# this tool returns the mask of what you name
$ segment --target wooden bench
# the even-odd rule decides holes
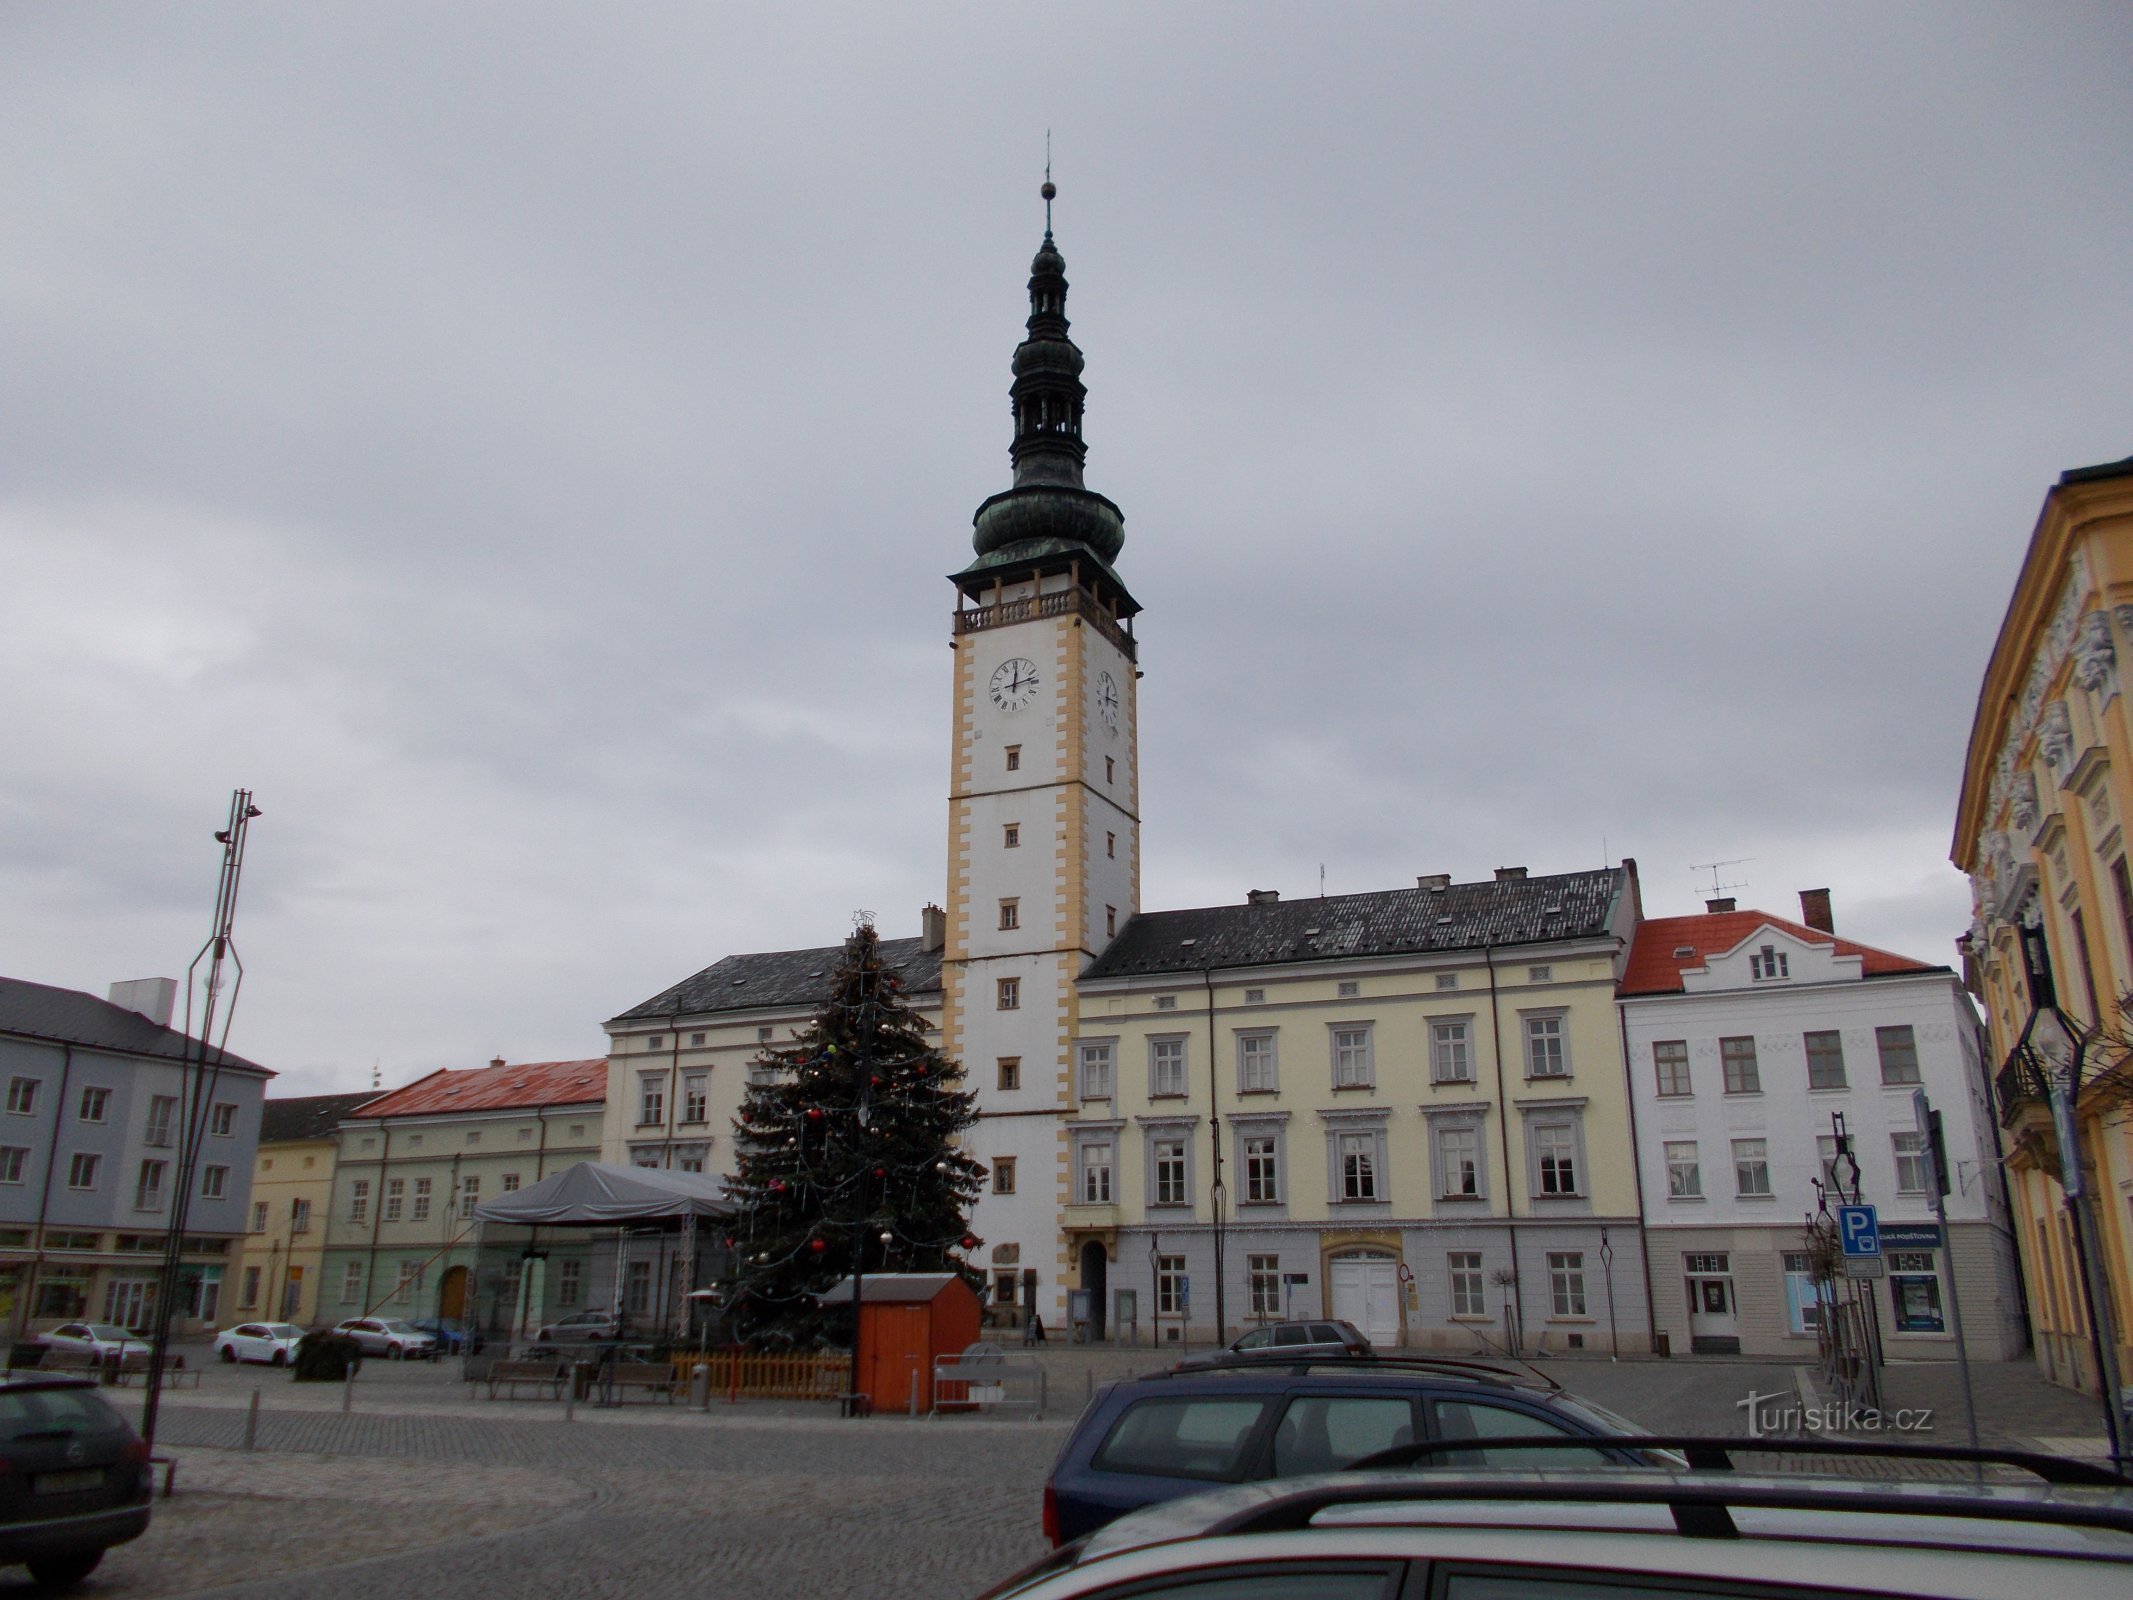
[[[106,1365],[93,1351],[46,1347],[34,1370],[42,1372],[75,1372],[102,1373]]]
[[[670,1404],[674,1403],[679,1386],[676,1366],[671,1363],[643,1362],[616,1362],[594,1372],[591,1385],[593,1392],[607,1392],[610,1388],[619,1401],[628,1389],[640,1389],[650,1392],[663,1392]]]
[[[514,1399],[518,1385],[529,1384],[547,1387],[550,1399],[560,1399],[568,1376],[568,1366],[561,1361],[527,1360],[499,1360],[490,1365],[487,1375],[488,1397],[493,1400],[498,1397],[499,1386],[509,1386]]]

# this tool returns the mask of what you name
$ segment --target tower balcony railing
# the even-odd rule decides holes
[[[956,633],[971,634],[1027,621],[1077,614],[1112,642],[1130,660],[1137,660],[1135,641],[1089,590],[1078,587],[956,611]]]

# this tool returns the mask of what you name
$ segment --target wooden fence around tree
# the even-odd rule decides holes
[[[705,1354],[679,1354],[675,1361],[685,1389],[698,1365],[708,1368],[711,1397],[806,1400],[836,1400],[850,1389],[851,1363],[847,1352],[776,1353],[718,1351]]]

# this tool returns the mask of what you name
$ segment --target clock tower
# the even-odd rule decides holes
[[[1064,1325],[1067,1266],[1061,1223],[1068,1185],[1064,1122],[1076,1104],[1071,1076],[1076,979],[1139,907],[1136,645],[1130,625],[1139,608],[1113,568],[1125,540],[1118,506],[1083,485],[1083,355],[1067,334],[1065,265],[1048,225],[1053,186],[1046,181],[1047,229],[1030,271],[1028,332],[1012,358],[1013,486],[983,502],[974,516],[976,560],[955,575],[953,737],[944,967],[943,1043],[979,1096],[980,1118],[965,1147],[994,1171],[972,1225],[984,1242],[974,1261],[995,1283],[1036,1272],[1036,1307],[1050,1328]]]

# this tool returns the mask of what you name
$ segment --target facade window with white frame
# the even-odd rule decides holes
[[[1272,1320],[1280,1317],[1282,1309],[1279,1256],[1275,1254],[1247,1254],[1247,1281],[1249,1300],[1249,1315],[1256,1320]]]
[[[1924,1136],[1915,1131],[1899,1131],[1890,1135],[1895,1166],[1897,1191],[1902,1194],[1925,1194],[1928,1188],[1928,1163]]]
[[[1278,1134],[1248,1133],[1242,1137],[1241,1145],[1245,1171],[1245,1204],[1277,1204],[1282,1198]]]
[[[1447,1256],[1447,1276],[1451,1299],[1452,1316],[1462,1318],[1481,1318],[1487,1316],[1482,1259],[1480,1252],[1450,1252]]]
[[[68,1187],[74,1190],[91,1190],[95,1188],[101,1157],[95,1154],[75,1153],[70,1160]]]
[[[1080,1081],[1080,1098],[1085,1101],[1108,1101],[1113,1097],[1114,1077],[1114,1048],[1111,1042],[1083,1042],[1079,1051]]]
[[[141,1161],[138,1172],[134,1210],[146,1212],[159,1212],[163,1209],[164,1177],[168,1163],[159,1159],[148,1159]]]
[[[1736,1196],[1743,1198],[1766,1198],[1772,1195],[1766,1140],[1762,1138],[1738,1138],[1731,1141],[1736,1178]]]
[[[210,1134],[214,1136],[226,1137],[234,1135],[236,1108],[234,1103],[215,1103],[211,1110]]]
[[[1911,1086],[1920,1083],[1920,1072],[1914,1030],[1910,1025],[1876,1027],[1876,1040],[1882,1084],[1886,1086]]]
[[[340,1296],[343,1305],[362,1305],[364,1285],[364,1267],[361,1261],[350,1261],[345,1264]]]
[[[1020,1066],[1020,1056],[1004,1056],[997,1058],[997,1088],[1002,1091],[1013,1091],[1019,1089]]]
[[[1536,1123],[1531,1132],[1538,1176],[1538,1194],[1557,1198],[1579,1194],[1576,1131],[1569,1123]]]
[[[1438,1126],[1435,1132],[1435,1149],[1438,1165],[1438,1193],[1442,1198],[1473,1199],[1482,1197],[1480,1128],[1470,1125]]]
[[[16,1075],[10,1079],[7,1093],[6,1112],[19,1115],[33,1115],[41,1079]]]
[[[996,980],[996,1009],[1004,1011],[1019,1009],[1019,999],[1020,989],[1019,978],[1007,977]]]
[[[351,1223],[362,1223],[367,1220],[369,1208],[371,1184],[369,1179],[357,1179],[351,1183],[348,1219]]]
[[[1848,1087],[1840,1032],[1834,1029],[1804,1032],[1803,1038],[1808,1070],[1808,1089],[1813,1090],[1841,1090]]]
[[[1270,1031],[1237,1034],[1239,1093],[1272,1093],[1278,1090],[1277,1035]]]
[[[666,1073],[646,1073],[640,1075],[640,1089],[639,1126],[663,1125],[665,1118]]]
[[[1015,898],[1002,898],[999,902],[999,929],[1003,931],[1019,929],[1019,900]]]
[[[267,1231],[269,1223],[269,1204],[265,1201],[255,1201],[252,1205],[250,1231],[255,1234],[263,1234]]]
[[[1787,1332],[1799,1335],[1816,1333],[1820,1325],[1822,1300],[1812,1269],[1812,1256],[1804,1252],[1785,1252],[1782,1258],[1787,1314]]]
[[[1583,1317],[1587,1315],[1583,1252],[1548,1252],[1547,1257],[1550,1286],[1552,1315],[1562,1318]]]
[[[302,1235],[310,1232],[312,1201],[308,1198],[298,1197],[292,1199],[290,1229],[291,1235]]]
[[[201,1192],[203,1198],[214,1199],[226,1198],[227,1186],[230,1169],[224,1165],[208,1165],[203,1168]]]
[[[410,1216],[410,1221],[419,1222],[427,1220],[431,1212],[432,1198],[432,1179],[425,1177],[414,1179]]]
[[[1565,1018],[1560,1014],[1526,1016],[1524,1028],[1528,1077],[1552,1078],[1568,1076],[1570,1070],[1564,1026]]]
[[[1083,1141],[1078,1148],[1077,1199],[1084,1204],[1111,1204],[1113,1197],[1113,1167],[1115,1146],[1110,1139],[1092,1140]]]
[[[1015,1194],[1016,1178],[1016,1157],[995,1157],[990,1164],[993,1193],[1003,1195]]]
[[[1152,1037],[1149,1042],[1149,1098],[1186,1098],[1188,1093],[1187,1041],[1184,1036]]]
[[[1430,1030],[1432,1081],[1438,1083],[1467,1083],[1473,1081],[1474,1071],[1470,1045],[1470,1023],[1466,1018],[1433,1020]]]
[[[175,1096],[151,1096],[143,1136],[143,1143],[152,1147],[170,1147],[173,1142],[173,1131],[178,1103]]]
[[[1724,1079],[1724,1092],[1729,1095],[1756,1094],[1761,1092],[1756,1042],[1752,1036],[1721,1037],[1720,1048]]]
[[[1377,1201],[1382,1198],[1377,1151],[1378,1135],[1372,1132],[1343,1132],[1336,1136],[1340,1199],[1349,1202]]]
[[[559,1304],[565,1307],[573,1307],[581,1304],[583,1275],[581,1261],[570,1259],[561,1263],[558,1291]]]
[[[1691,1141],[1666,1141],[1663,1148],[1667,1175],[1669,1200],[1702,1199],[1698,1144]]]
[[[109,1097],[109,1089],[96,1086],[86,1086],[82,1089],[78,1112],[78,1120],[84,1123],[100,1124],[106,1120]]]
[[[694,1072],[683,1075],[683,1095],[682,1120],[684,1124],[702,1124],[708,1121],[708,1088],[709,1074],[702,1072]]]
[[[1159,1315],[1178,1316],[1185,1311],[1185,1298],[1186,1258],[1182,1255],[1159,1255],[1156,1259],[1156,1310]]]
[[[393,1178],[385,1181],[382,1221],[399,1223],[403,1214],[405,1191],[405,1179]]]
[[[1774,946],[1767,944],[1751,955],[1751,981],[1760,982],[1780,980],[1789,977],[1789,958],[1787,953],[1776,950]]]
[[[1374,1086],[1374,1070],[1372,1056],[1372,1030],[1367,1026],[1346,1025],[1331,1029],[1333,1088],[1369,1088]]]
[[[472,1220],[479,1201],[481,1180],[478,1175],[463,1176],[461,1187],[460,1206],[460,1220]]]
[[[1360,996],[1360,983],[1356,980],[1340,980],[1337,984],[1337,998],[1356,998]]]
[[[0,1147],[0,1184],[20,1185],[25,1182],[26,1163],[30,1152],[26,1147]]]
[[[1159,1206],[1173,1206],[1189,1204],[1186,1141],[1182,1138],[1161,1138],[1151,1142],[1154,1184],[1152,1203]]]
[[[1692,1094],[1687,1041],[1682,1040],[1656,1041],[1652,1046],[1657,1095],[1662,1098],[1688,1097]]]

